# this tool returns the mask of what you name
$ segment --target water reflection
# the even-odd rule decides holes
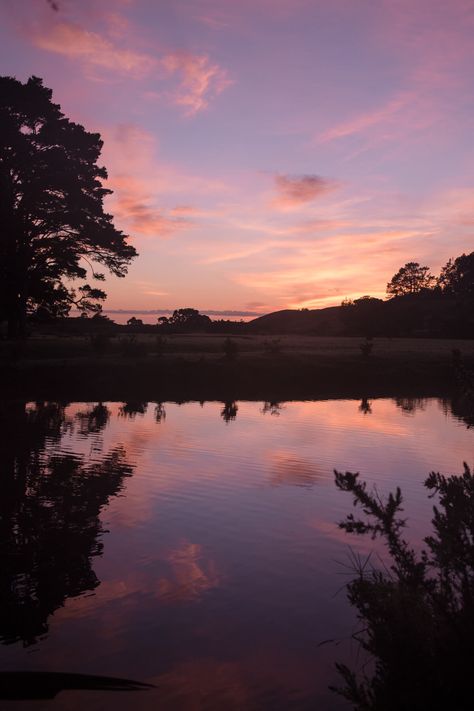
[[[65,599],[96,588],[99,582],[92,568],[92,559],[102,553],[100,510],[121,488],[124,477],[133,473],[118,445],[100,461],[91,462],[76,454],[58,453],[53,446],[67,429],[78,424],[78,435],[90,434],[105,426],[108,419],[108,409],[100,404],[85,412],[77,412],[74,422],[66,418],[64,405],[56,403],[37,403],[29,407],[21,402],[2,406],[0,423],[3,433],[0,455],[2,463],[2,496],[0,530],[2,568],[0,580],[2,604],[0,610],[0,637],[6,644],[21,640],[25,646],[33,644],[48,631],[48,617],[64,603]],[[51,449],[45,451],[46,443]]]
[[[407,492],[407,510],[417,534],[430,515],[431,503],[423,510],[417,487],[433,465],[450,472],[473,453],[468,414],[460,401],[366,399],[310,402],[236,402],[174,403],[130,401],[122,403],[11,403],[0,406],[2,497],[0,501],[1,590],[0,637],[10,645],[0,650],[2,668],[86,673],[136,679],[156,683],[160,693],[139,695],[140,701],[114,700],[114,708],[136,708],[219,709],[337,708],[326,686],[335,679],[334,661],[342,656],[339,647],[330,659],[327,647],[316,647],[321,640],[346,635],[354,619],[342,595],[334,596],[341,587],[340,569],[333,561],[344,559],[346,542],[336,527],[346,505],[334,492],[332,469],[361,470],[382,489],[399,482]],[[71,700],[67,709],[83,709],[85,699]]]
[[[416,412],[425,410],[426,408],[427,398],[409,397],[401,397],[394,400],[396,404],[404,413],[409,414],[415,414]]]
[[[228,423],[236,419],[238,411],[238,404],[234,401],[224,401],[224,406],[221,411],[221,416],[226,423]]]
[[[108,422],[110,417],[110,411],[108,407],[100,402],[82,411],[78,412],[76,416],[77,421],[78,421],[80,434],[86,436],[94,433],[98,433],[104,429]]]
[[[362,398],[359,407],[359,411],[363,413],[364,415],[368,414],[372,414],[372,406],[370,401],[366,398]]]
[[[148,402],[130,401],[122,404],[119,411],[121,415],[128,418],[133,419],[138,415],[143,415],[147,412]]]
[[[284,408],[284,406],[281,402],[275,401],[265,401],[261,410],[262,414],[266,414],[268,413],[273,416],[279,416]]]

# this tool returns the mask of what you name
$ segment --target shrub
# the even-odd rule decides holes
[[[402,536],[406,522],[400,515],[403,499],[399,488],[383,501],[376,491],[368,492],[366,484],[358,481],[359,474],[335,472],[336,487],[353,495],[355,506],[361,507],[366,519],[361,521],[351,514],[338,526],[348,532],[382,538],[387,546],[391,565],[378,569],[361,563],[356,568],[356,576],[347,586],[349,602],[356,608],[361,630],[353,636],[373,659],[373,674],[369,677],[364,670],[360,676],[344,664],[336,665],[345,685],[333,689],[351,702],[355,711],[398,711],[438,709],[455,709],[459,711],[472,708],[472,660],[474,656],[474,475],[465,463],[463,475],[447,477],[433,471],[424,482],[431,496],[438,496],[439,507],[433,507],[432,534],[424,538],[426,548],[418,554]]]

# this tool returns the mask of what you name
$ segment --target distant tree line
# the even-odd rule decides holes
[[[345,335],[400,336],[474,337],[474,251],[449,260],[442,269],[438,277],[432,275],[428,266],[422,266],[416,262],[409,262],[402,267],[398,271],[387,284],[387,300],[364,296],[355,300],[344,300],[341,305],[342,330]]]

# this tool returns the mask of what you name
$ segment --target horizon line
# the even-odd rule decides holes
[[[102,312],[113,314],[145,314],[149,315],[166,314],[173,314],[177,309],[171,309],[167,308],[159,309],[113,309],[105,308]],[[263,312],[232,310],[197,309],[196,310],[206,315],[223,316],[223,315],[234,316],[261,316],[266,314]],[[183,308],[190,308],[188,307],[180,307]]]

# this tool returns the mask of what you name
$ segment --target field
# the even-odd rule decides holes
[[[128,334],[114,335],[96,334],[90,337],[78,336],[33,336],[23,343],[12,343],[0,340],[0,358],[3,363],[15,361],[35,361],[77,358],[82,359],[100,358],[113,359],[127,357],[140,359],[157,357],[194,359],[203,357],[211,359],[224,358],[228,337],[218,334],[172,334],[163,337],[145,334]],[[452,357],[453,351],[458,351],[468,359],[474,357],[474,340],[403,338],[377,338],[368,342],[360,337],[324,337],[293,335],[272,336],[256,335],[232,335],[229,340],[236,346],[235,358],[245,360],[259,356],[299,357],[305,360],[309,358],[342,359],[362,357],[365,348],[366,357],[401,362],[425,359],[441,360]]]
[[[128,335],[108,336],[97,334],[90,337],[33,337],[24,343],[0,342],[0,386],[5,397],[50,398],[56,397],[81,400],[125,399],[129,398],[185,400],[194,399],[310,399],[322,397],[372,397],[396,394],[423,396],[447,394],[459,384],[459,363],[469,370],[474,369],[474,340],[394,339],[379,338],[369,341],[360,338],[295,336],[272,337],[255,335],[231,336],[230,341],[223,335],[172,335],[162,338],[152,335]]]

